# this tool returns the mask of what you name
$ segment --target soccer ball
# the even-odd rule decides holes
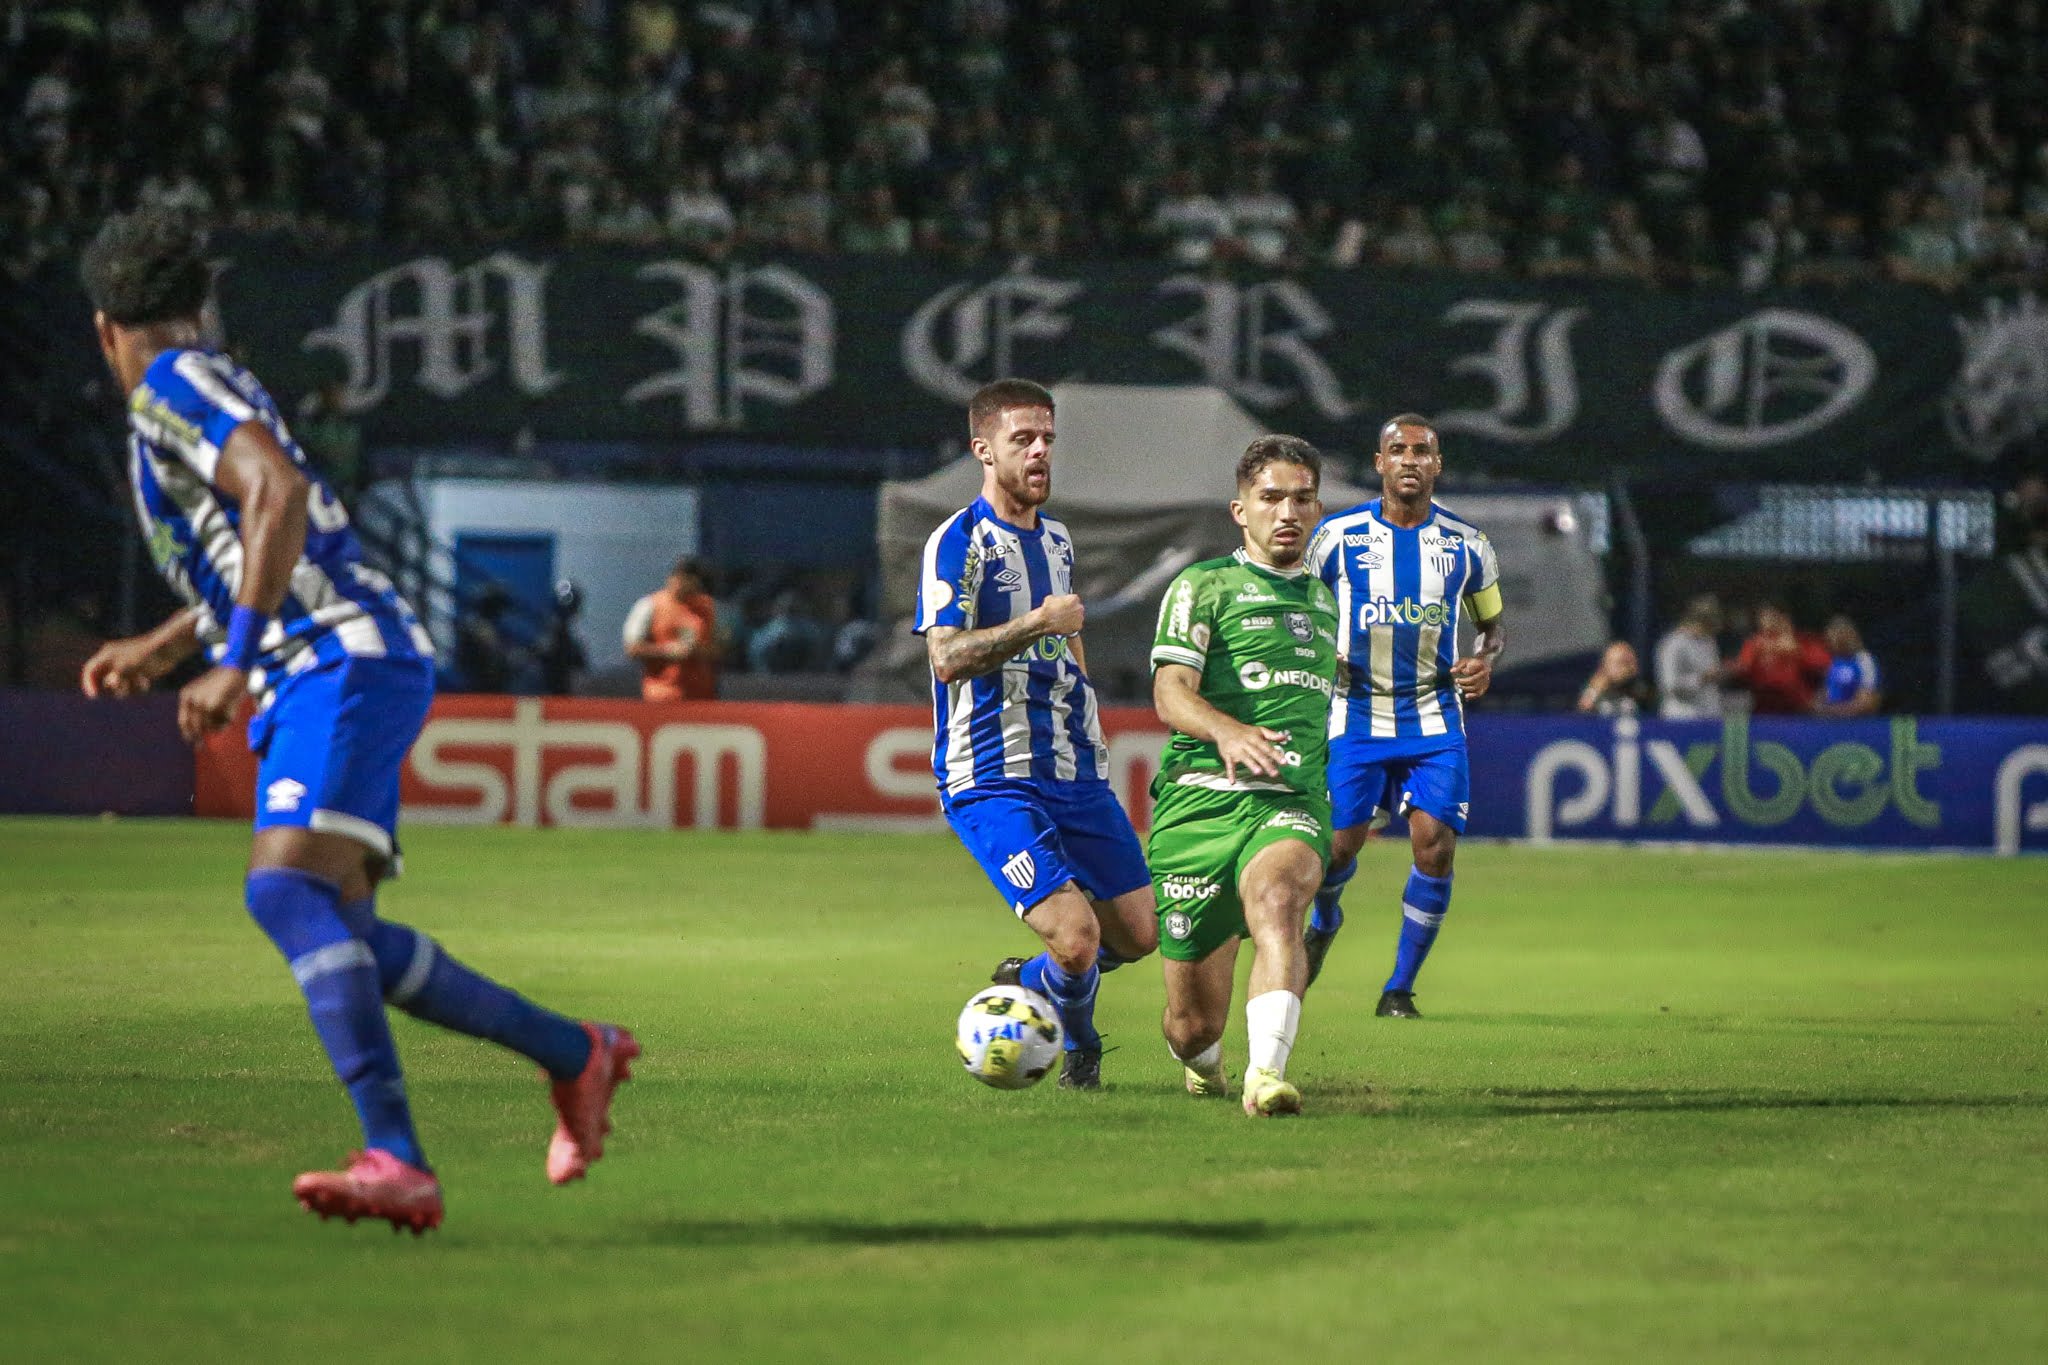
[[[1045,997],[1021,986],[1001,985],[979,991],[966,1005],[959,1017],[956,1032],[956,1045],[966,1072],[985,1084],[1005,1091],[1027,1088],[1045,1076],[1062,1053],[1063,1031],[1053,1005]]]

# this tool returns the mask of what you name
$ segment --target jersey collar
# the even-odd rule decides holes
[[[1417,532],[1429,527],[1437,520],[1441,510],[1431,499],[1428,514],[1422,522],[1413,527],[1402,527],[1390,522],[1382,515],[1384,499],[1379,497],[1367,504],[1367,512],[1376,521],[1390,530],[1401,532]]]
[[[1241,545],[1232,555],[1242,565],[1262,574],[1284,580],[1298,579],[1307,573],[1306,563],[1292,570],[1281,569],[1252,561]]]
[[[1040,510],[1038,527],[1027,529],[1005,521],[995,513],[992,506],[986,498],[978,496],[973,504],[971,509],[977,518],[986,520],[1001,528],[1021,537],[1034,537],[1042,535],[1045,529],[1045,514]]]

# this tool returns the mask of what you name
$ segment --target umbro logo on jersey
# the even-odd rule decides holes
[[[994,581],[1000,586],[1007,588],[1014,588],[1022,584],[1025,579],[1025,573],[1015,568],[1007,567],[1000,570],[993,575]]]
[[[302,783],[290,778],[280,778],[266,788],[265,801],[266,810],[273,813],[293,812],[297,810],[308,790]]]
[[[1015,854],[1002,865],[1001,872],[1005,879],[1020,890],[1028,890],[1033,884],[1035,877],[1035,863],[1030,853],[1026,851]]]
[[[1363,551],[1353,556],[1354,565],[1358,568],[1368,570],[1381,567],[1385,561],[1381,554],[1371,551]]]

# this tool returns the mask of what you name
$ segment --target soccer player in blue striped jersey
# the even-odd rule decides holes
[[[1344,674],[1331,710],[1329,780],[1335,834],[1329,868],[1304,937],[1313,981],[1344,918],[1339,901],[1368,832],[1398,810],[1408,821],[1414,863],[1406,883],[1395,965],[1375,1009],[1380,1017],[1418,1017],[1413,989],[1449,906],[1456,841],[1465,828],[1471,794],[1462,704],[1485,693],[1504,641],[1498,561],[1486,536],[1432,501],[1443,462],[1437,432],[1414,413],[1389,419],[1381,428],[1374,466],[1382,478],[1382,498],[1323,520],[1309,549],[1308,563],[1336,593]],[[1458,631],[1464,605],[1469,604],[1478,633],[1473,655],[1458,658]]]
[[[229,724],[246,698],[255,702],[248,741],[259,757],[255,827],[244,893],[247,910],[291,965],[317,1034],[357,1111],[365,1146],[343,1170],[306,1172],[293,1183],[300,1204],[324,1216],[381,1218],[419,1233],[442,1222],[442,1191],[422,1152],[385,1013],[386,1002],[432,1023],[502,1044],[538,1062],[548,1077],[558,1121],[545,1166],[555,1184],[579,1178],[601,1154],[611,1096],[640,1049],[627,1030],[556,1015],[468,969],[416,930],[376,915],[374,886],[396,869],[400,766],[425,718],[434,687],[432,643],[389,580],[366,565],[345,511],[310,467],[268,394],[250,373],[204,342],[200,319],[212,286],[201,244],[179,215],[145,209],[109,220],[86,251],[81,268],[103,354],[128,400],[134,506],[156,565],[187,605],[150,633],[104,644],[81,670],[88,696],[136,694],[202,649],[211,666],[179,692],[178,727],[192,743]]]
[[[981,496],[934,531],[923,550],[916,628],[926,641],[933,681],[934,770],[947,820],[1011,908],[1044,941],[1044,951],[1029,959],[1005,959],[992,979],[1020,983],[1047,996],[1058,1009],[1066,1034],[1061,1087],[1098,1089],[1102,1042],[1092,1020],[1099,974],[1151,953],[1158,933],[1150,874],[1137,836],[1108,782],[1107,750],[1082,648],[1083,604],[1073,591],[1074,548],[1066,526],[1039,511],[1050,495],[1055,426],[1053,396],[1037,383],[1008,378],[984,386],[969,402],[971,449],[984,468]]]

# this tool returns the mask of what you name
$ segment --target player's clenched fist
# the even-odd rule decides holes
[[[178,722],[181,735],[190,743],[197,744],[208,735],[230,723],[239,704],[248,693],[247,673],[231,666],[217,666],[185,686],[179,693]]]
[[[1452,666],[1451,674],[1460,693],[1465,700],[1474,700],[1485,694],[1489,687],[1492,668],[1490,659],[1479,655],[1465,657]]]
[[[1047,635],[1068,636],[1079,634],[1082,630],[1085,611],[1081,598],[1073,594],[1060,594],[1046,597],[1038,608]]]
[[[81,671],[81,688],[86,696],[95,698],[103,696],[124,697],[138,695],[172,666],[160,658],[151,636],[138,636],[104,643],[86,662]]]

